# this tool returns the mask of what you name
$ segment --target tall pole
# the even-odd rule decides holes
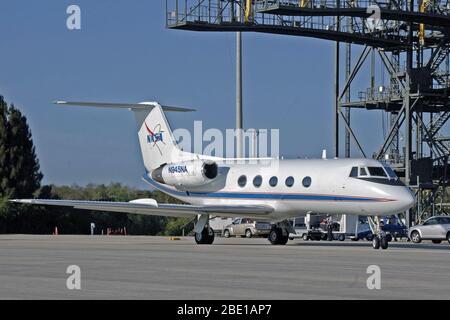
[[[413,57],[412,38],[413,34],[412,23],[408,23],[408,47],[406,57],[407,61],[406,62],[406,81],[404,102],[405,106],[405,155],[404,159],[405,165],[405,183],[408,187],[411,182],[411,171],[412,149],[412,123],[411,100],[411,73],[413,65]],[[406,223],[407,227],[411,227],[411,213],[409,209],[406,213]],[[414,0],[408,0],[409,11],[413,12]]]
[[[406,64],[406,77],[405,96],[404,100],[405,108],[405,160],[405,183],[408,187],[410,185],[411,173],[412,147],[412,114],[410,106],[411,106],[411,87],[411,73],[413,65],[413,57],[412,40],[413,32],[412,25],[410,22],[408,25],[408,46],[406,58],[407,59]],[[409,11],[413,11],[414,0],[408,0]]]
[[[340,71],[339,69],[340,55],[339,57],[340,49],[340,44],[337,40],[335,50],[335,87],[334,85],[335,92],[334,115],[334,156],[339,158],[339,95],[340,97],[339,88],[339,75]],[[337,31],[340,31],[340,18],[341,17],[337,16],[336,27]],[[337,0],[337,7],[340,8],[340,2],[341,1]]]
[[[334,157],[339,157],[339,71],[339,59],[340,61],[339,53],[339,49],[340,45],[339,42],[336,42],[335,53],[335,93],[334,116]]]
[[[236,154],[237,158],[243,158],[243,143],[242,139],[243,123],[242,98],[242,36],[241,32],[237,32],[236,35],[236,127],[237,133],[236,137],[237,141],[236,146]],[[237,8],[238,13],[237,18],[240,23],[241,21],[241,6],[238,5]]]

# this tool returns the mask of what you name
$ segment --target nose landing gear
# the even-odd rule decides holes
[[[369,225],[373,234],[372,245],[374,249],[387,249],[389,245],[389,235],[386,234],[381,228],[381,223],[380,219],[377,215],[376,217],[368,217]]]

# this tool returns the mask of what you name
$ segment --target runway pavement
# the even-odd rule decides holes
[[[45,236],[3,235],[0,239],[0,299],[395,299],[450,299],[450,245],[446,242],[439,245],[431,244],[391,243],[389,250],[372,250],[370,242],[305,242],[301,240],[290,241],[287,246],[271,246],[266,239],[218,238],[212,246],[198,246],[191,237],[172,242],[166,237]],[[69,276],[66,272],[68,265],[78,265],[81,271],[81,290],[69,290],[65,283]],[[381,273],[381,290],[367,288],[367,268],[371,265],[379,266]]]

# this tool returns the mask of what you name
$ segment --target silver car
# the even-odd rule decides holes
[[[268,222],[258,222],[252,219],[246,218],[237,218],[231,223],[233,224],[228,225],[224,228],[223,235],[224,237],[228,238],[231,236],[240,236],[250,238],[254,236],[260,236],[267,237],[271,230],[271,224]]]
[[[450,216],[437,216],[429,218],[420,225],[414,226],[409,229],[409,237],[413,243],[419,243],[423,240],[432,240],[433,243],[441,243],[442,240],[447,240],[450,244]]]

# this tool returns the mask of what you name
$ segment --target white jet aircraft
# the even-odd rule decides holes
[[[388,247],[387,238],[380,227],[379,216],[401,213],[409,209],[414,203],[414,198],[411,192],[397,177],[390,167],[372,159],[311,159],[280,160],[276,159],[251,161],[247,159],[233,160],[185,152],[178,147],[163,111],[172,111],[183,112],[192,110],[166,106],[153,102],[134,104],[89,103],[57,101],[56,104],[129,109],[134,112],[137,125],[139,141],[146,173],[142,178],[152,187],[189,204],[183,205],[176,204],[158,203],[153,199],[139,199],[129,202],[111,202],[31,199],[11,200],[19,203],[70,207],[80,209],[161,216],[184,217],[199,217],[194,228],[196,244],[212,244],[214,240],[214,232],[209,226],[210,215],[225,217],[234,217],[243,216],[274,223],[268,239],[273,244],[283,245],[287,243],[289,233],[294,231],[287,219],[308,213],[327,214],[347,214],[368,216],[374,236],[373,245],[375,249]]]

